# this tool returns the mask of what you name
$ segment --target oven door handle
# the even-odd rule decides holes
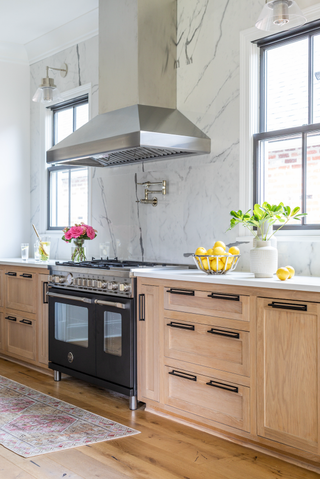
[[[92,304],[92,300],[90,298],[74,296],[62,294],[47,292],[47,296],[61,298],[70,300],[74,301],[78,301]]]
[[[122,309],[125,309],[126,307],[126,305],[122,303],[120,303],[108,301],[99,300],[95,299],[94,302],[96,304],[106,306],[110,306]]]

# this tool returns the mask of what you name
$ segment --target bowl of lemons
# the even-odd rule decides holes
[[[216,241],[213,246],[213,247],[207,250],[203,247],[199,247],[193,255],[194,261],[198,269],[208,274],[225,274],[230,271],[234,271],[238,263],[240,256],[240,249],[234,246],[230,247],[228,251],[226,246],[224,242],[220,241]]]

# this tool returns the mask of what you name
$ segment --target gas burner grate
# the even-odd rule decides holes
[[[150,268],[160,266],[168,266],[165,264],[161,264],[153,262],[148,262],[133,260],[120,260],[116,257],[117,258],[109,258],[105,259],[99,258],[93,258],[90,260],[79,262],[75,262],[71,261],[63,262],[56,261],[56,265],[60,266],[79,267],[83,268],[83,267],[100,269],[121,268],[133,268],[148,267]]]

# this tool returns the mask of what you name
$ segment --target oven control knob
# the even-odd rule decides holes
[[[108,284],[107,282],[103,281],[102,280],[100,287],[100,288],[105,289],[107,288]]]
[[[125,283],[121,283],[120,286],[120,291],[123,292],[129,292],[131,288],[130,284]]]
[[[95,280],[88,279],[87,282],[87,286],[90,287],[94,287],[96,282]]]
[[[51,277],[51,281],[54,283],[61,283],[65,282],[65,279],[67,279],[63,276],[54,275]]]
[[[67,277],[67,282],[70,286],[73,282],[73,276],[70,272]]]
[[[113,291],[117,290],[119,285],[118,284],[117,282],[108,282],[108,290],[112,290]]]

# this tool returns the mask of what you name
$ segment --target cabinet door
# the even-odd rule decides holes
[[[258,435],[303,450],[317,453],[319,442],[319,382],[318,378],[319,360],[319,305],[315,303],[307,303],[259,298],[258,302],[257,373],[258,415],[257,419]]]
[[[0,351],[4,351],[4,343],[5,345],[4,336],[4,313],[0,311]]]
[[[48,316],[48,300],[46,296],[47,286],[49,276],[45,274],[38,274],[38,298],[39,296],[38,305],[37,317],[38,331],[38,361],[43,364],[48,365],[48,349],[49,339]]]
[[[4,306],[4,276],[4,270],[2,269],[0,269],[0,308],[3,308]]]
[[[159,309],[159,288],[156,286],[142,284],[138,289],[138,311],[137,315],[138,319],[137,330],[137,357],[138,379],[138,399],[142,401],[149,399],[159,401]]]
[[[27,315],[18,314],[13,311],[6,311],[5,322],[5,351],[12,355],[31,360],[36,360],[36,321]]]
[[[6,271],[6,308],[26,312],[35,313],[37,304],[36,276],[34,273],[30,273],[26,271],[18,271],[13,269]]]

